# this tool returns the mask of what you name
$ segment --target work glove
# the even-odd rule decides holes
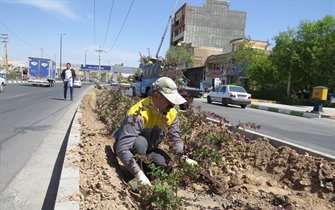
[[[151,186],[151,184],[149,180],[142,170],[141,170],[135,174],[135,177],[137,181],[137,185],[140,186],[147,185]]]
[[[179,160],[181,162],[179,163],[185,164],[189,166],[198,166],[198,163],[194,160],[189,158],[185,155],[182,155]]]

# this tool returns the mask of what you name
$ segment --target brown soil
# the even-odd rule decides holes
[[[312,157],[307,154],[301,155],[288,147],[275,148],[264,139],[257,141],[255,154],[248,154],[239,167],[233,166],[230,173],[222,173],[215,165],[210,169],[214,175],[223,174],[220,178],[230,185],[226,194],[220,196],[210,191],[206,185],[195,184],[192,189],[180,189],[177,194],[185,202],[179,209],[307,209],[335,209],[335,163],[327,161],[321,158]],[[140,209],[141,202],[140,195],[133,192],[125,181],[127,177],[124,168],[118,165],[111,148],[114,141],[113,137],[106,132],[105,125],[100,121],[95,111],[97,93],[98,89],[91,89],[82,101],[81,108],[83,114],[80,120],[81,128],[81,139],[77,152],[81,155],[80,170],[80,194],[72,196],[73,200],[80,200],[80,209]]]

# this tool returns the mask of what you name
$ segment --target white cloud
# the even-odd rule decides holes
[[[72,11],[71,12],[70,5],[67,1],[49,0],[18,0],[17,3],[19,3],[29,5],[40,9],[45,12],[49,12],[58,13],[62,14],[63,17],[71,18],[72,19],[76,19],[78,18],[76,14]]]

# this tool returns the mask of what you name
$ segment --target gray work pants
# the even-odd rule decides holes
[[[146,138],[142,136],[138,136],[135,140],[135,141],[131,150],[130,150],[134,156],[135,154],[142,155],[146,155],[155,165],[160,167],[164,167],[168,166],[171,160],[171,157],[164,151],[158,148],[153,148],[155,149],[148,150],[148,142]],[[115,153],[116,149],[117,140],[114,144],[114,151]],[[146,171],[148,170],[146,166],[144,165],[145,168],[143,170],[143,167],[142,170]],[[140,163],[140,166],[141,168],[142,166],[141,165]]]

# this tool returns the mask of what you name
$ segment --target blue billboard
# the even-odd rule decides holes
[[[81,65],[81,69],[84,70],[99,70],[99,65],[94,65],[86,64],[86,66],[82,64]],[[111,71],[111,66],[100,65],[100,70],[103,71]]]

